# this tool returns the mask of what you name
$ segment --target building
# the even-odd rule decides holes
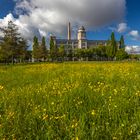
[[[107,40],[88,40],[86,35],[86,31],[84,27],[85,26],[82,26],[78,29],[77,34],[77,39],[71,39],[71,26],[69,22],[68,27],[68,35],[67,39],[57,39],[55,36],[51,36],[52,39],[53,37],[54,43],[58,48],[62,45],[63,45],[68,48],[76,49],[77,48],[81,49],[85,49],[97,46],[102,45],[106,46],[107,44]]]

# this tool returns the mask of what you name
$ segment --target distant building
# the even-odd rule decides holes
[[[69,22],[68,27],[68,38],[66,39],[58,39],[54,36],[51,36],[52,39],[53,37],[54,43],[58,48],[62,45],[70,47],[73,49],[77,48],[81,49],[85,49],[90,48],[96,46],[102,45],[106,46],[107,44],[107,40],[88,40],[86,36],[86,31],[84,27],[85,26],[81,26],[78,30],[77,35],[77,39],[71,39],[71,26]]]

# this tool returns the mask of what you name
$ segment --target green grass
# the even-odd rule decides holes
[[[24,139],[33,140],[99,140],[140,140],[140,62],[102,62],[98,63],[96,62],[80,63],[75,63],[45,64],[33,64],[9,66],[0,66],[0,139],[12,140],[26,140]]]

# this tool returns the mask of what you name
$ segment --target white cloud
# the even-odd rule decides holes
[[[0,28],[1,28],[5,27],[8,23],[8,21],[15,21],[15,19],[11,13],[10,12],[7,16],[2,19],[0,19]],[[0,37],[3,37],[4,35],[0,29]]]
[[[138,30],[134,30],[130,31],[128,35],[131,37],[132,37],[132,39],[136,40],[140,40],[140,35]]]
[[[124,33],[125,32],[129,29],[127,25],[127,23],[120,23],[116,26],[118,27],[109,27],[110,30],[120,33]]]
[[[47,36],[46,32],[42,30],[39,29],[39,32],[41,36]]]
[[[117,32],[121,33],[126,32],[128,28],[126,23],[121,23],[118,25]]]
[[[136,54],[140,53],[140,46],[134,45],[132,46],[126,46],[125,50],[129,53],[133,53],[131,54],[136,53],[138,53]]]
[[[139,32],[136,30],[131,30],[133,31],[129,32],[129,36],[130,35],[134,37],[139,37]]]
[[[60,37],[64,35],[64,32],[66,35],[66,27],[68,22],[70,21],[74,26],[77,25],[83,25],[88,29],[93,29],[108,25],[112,23],[117,21],[117,22],[121,21],[124,17],[125,13],[125,8],[126,0],[13,0],[17,2],[16,3],[15,12],[20,15],[17,19],[14,19],[14,21],[20,28],[21,33],[27,38],[31,39],[34,35],[46,35],[50,33],[53,33],[60,36]],[[5,19],[1,19],[1,21],[5,20],[9,20],[8,15],[5,18]],[[10,16],[12,16],[11,13]]]
[[[7,16],[2,19],[0,19],[0,27],[5,27],[3,26],[7,25],[8,21],[15,21],[15,19],[11,13],[10,12]]]

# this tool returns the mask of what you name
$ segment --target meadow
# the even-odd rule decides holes
[[[77,62],[75,63],[29,64],[25,65],[4,66],[0,66],[0,139],[3,140],[77,140],[140,140],[140,62],[134,62]]]

